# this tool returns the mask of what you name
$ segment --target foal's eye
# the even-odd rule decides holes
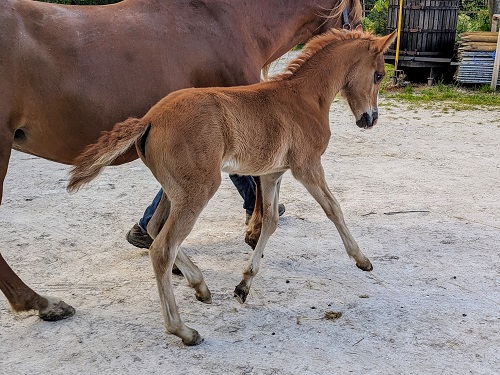
[[[380,82],[383,79],[384,75],[377,72],[375,72],[374,75],[374,81],[376,84]]]

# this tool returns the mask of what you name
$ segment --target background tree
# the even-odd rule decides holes
[[[386,34],[389,0],[364,0],[365,11],[365,15],[366,15],[363,19],[363,27],[364,29],[379,35],[384,35]]]
[[[500,0],[459,0],[459,15],[457,27],[457,35],[467,31],[489,31],[491,26],[491,18],[490,13],[496,11],[500,12]],[[379,34],[386,34],[387,18],[389,0],[363,0],[364,11],[365,16],[363,20],[363,25],[366,30]],[[409,3],[409,0],[401,0]],[[488,4],[490,10],[488,10]]]

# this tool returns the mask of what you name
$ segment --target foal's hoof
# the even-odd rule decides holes
[[[195,292],[196,299],[201,302],[208,304],[210,304],[212,303],[212,299],[211,294],[208,294],[208,296],[204,296],[200,294],[196,293]]]
[[[74,315],[75,313],[75,309],[61,300],[52,298],[47,298],[48,302],[48,307],[39,310],[39,316],[42,320],[49,321],[55,321],[65,319]]]
[[[201,336],[197,331],[193,330],[194,331],[193,338],[192,338],[188,340],[182,339],[184,345],[189,346],[194,346],[198,345],[204,341],[204,340]]]
[[[371,263],[367,258],[366,261],[362,264],[356,263],[356,266],[360,269],[364,271],[372,271],[373,269],[373,267]]]
[[[247,297],[249,293],[249,288],[240,284],[238,285],[237,285],[234,292],[234,296],[241,304],[245,303]]]

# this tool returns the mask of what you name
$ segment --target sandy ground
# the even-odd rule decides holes
[[[75,195],[65,193],[68,167],[16,152],[12,155],[0,217],[0,249],[5,258],[29,285],[43,294],[61,297],[77,309],[75,317],[61,322],[43,322],[33,313],[12,314],[4,295],[0,295],[0,374],[463,374],[496,374],[500,368],[500,157],[500,114],[498,110],[452,111],[416,108],[382,99],[382,118],[375,128],[366,132],[357,128],[345,102],[335,101],[331,111],[332,141],[322,160],[329,184],[343,208],[349,228],[375,267],[372,273],[361,272],[347,256],[335,228],[304,188],[287,173],[282,182],[281,201],[288,209],[270,241],[247,303],[241,306],[232,296],[251,251],[243,242],[245,226],[240,197],[227,176],[183,247],[200,267],[214,296],[211,306],[198,302],[182,277],[175,277],[175,296],[185,322],[200,332],[206,341],[196,347],[184,347],[178,338],[164,332],[155,280],[147,252],[129,245],[124,237],[157,191],[157,183],[141,161],[107,169],[99,178]],[[337,319],[326,319],[332,311],[343,314]]]

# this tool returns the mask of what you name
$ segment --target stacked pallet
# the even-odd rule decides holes
[[[468,32],[460,35],[458,54],[459,65],[456,77],[457,81],[463,83],[484,84],[491,83],[498,37],[498,32]]]

